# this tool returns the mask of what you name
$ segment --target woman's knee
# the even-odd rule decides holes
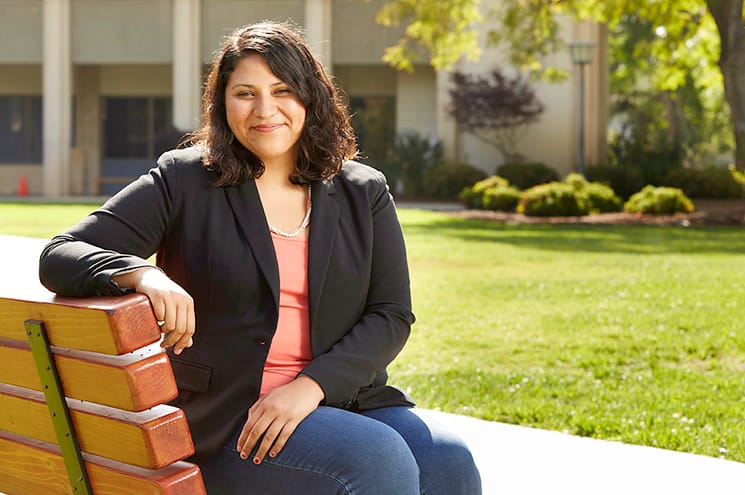
[[[444,442],[439,444],[438,463],[443,472],[449,473],[449,475],[441,478],[438,482],[449,487],[445,490],[438,493],[477,495],[481,493],[481,479],[479,471],[472,454],[470,450],[462,441],[458,441]],[[433,471],[437,472],[437,468]]]
[[[414,408],[389,408],[365,413],[397,430],[406,441],[418,464],[421,473],[420,482],[423,493],[434,495],[440,494],[455,495],[462,494],[475,495],[481,493],[480,475],[470,450],[461,437],[425,412]]]
[[[343,450],[356,469],[350,484],[350,493],[374,493],[419,494],[419,484],[420,474],[417,461],[407,443],[395,430],[384,424],[369,424],[369,430],[363,435],[347,441]]]

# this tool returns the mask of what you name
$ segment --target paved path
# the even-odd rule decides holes
[[[474,418],[432,411],[424,411],[459,431],[471,448],[481,472],[485,495],[621,495],[678,495],[745,494],[745,464],[702,456],[594,439],[573,436],[561,433],[481,420]]]

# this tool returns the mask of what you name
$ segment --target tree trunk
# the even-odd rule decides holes
[[[725,96],[730,107],[732,116],[736,149],[735,150],[735,163],[738,168],[745,169],[745,24],[743,20],[743,0],[705,0],[708,8],[715,20],[719,31],[721,42],[721,50],[719,64],[723,75]]]

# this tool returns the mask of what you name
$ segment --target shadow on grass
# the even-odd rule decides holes
[[[629,225],[541,224],[512,225],[481,220],[456,218],[438,214],[429,216],[424,220],[416,218],[403,223],[405,233],[426,236],[443,236],[484,243],[500,243],[555,251],[578,252],[615,252],[649,254],[682,253],[704,253],[745,254],[745,230],[738,227],[672,227]]]

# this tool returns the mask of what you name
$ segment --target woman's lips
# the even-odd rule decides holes
[[[259,132],[270,132],[281,127],[283,125],[281,124],[263,124],[261,125],[253,126],[252,129]]]

